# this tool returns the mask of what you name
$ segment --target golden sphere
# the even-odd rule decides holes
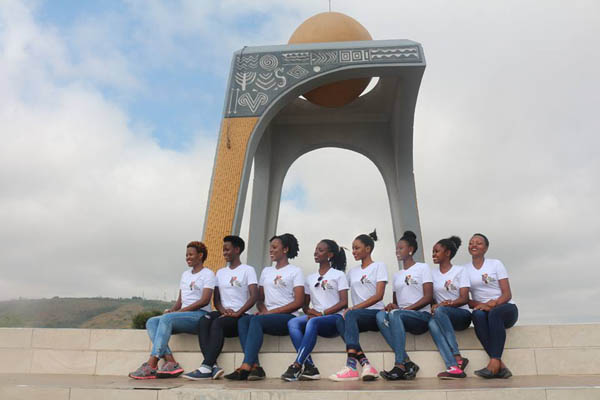
[[[289,40],[289,44],[307,43],[373,40],[371,35],[358,21],[344,14],[335,12],[325,12],[313,16],[302,23],[294,32]],[[328,107],[340,107],[353,101],[362,93],[369,83],[370,78],[361,78],[336,82],[319,87],[304,94],[306,99],[317,105]]]

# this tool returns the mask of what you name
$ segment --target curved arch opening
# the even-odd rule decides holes
[[[390,209],[386,188],[382,176],[373,162],[366,157],[353,151],[336,148],[321,148],[305,154],[297,159],[288,170],[283,185],[277,228],[277,233],[289,232],[295,234],[300,243],[300,255],[291,262],[302,268],[306,276],[316,271],[318,267],[313,258],[314,248],[319,241],[326,238],[335,240],[347,249],[348,270],[357,264],[351,253],[352,240],[359,234],[371,232],[376,227],[379,238],[373,254],[373,260],[384,262],[387,266],[390,278],[397,269],[397,262],[395,256],[395,241],[393,233]],[[391,301],[391,288],[386,289],[386,301]]]

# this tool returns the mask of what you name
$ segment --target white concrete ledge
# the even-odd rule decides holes
[[[151,344],[145,330],[0,328],[0,373],[88,374],[101,376],[126,374],[147,359]],[[576,325],[560,325],[518,326],[508,330],[506,347],[503,359],[515,375],[600,374],[600,324],[580,324]],[[270,377],[278,377],[295,358],[295,351],[288,336],[280,337],[266,335],[260,356],[261,363]],[[406,348],[412,359],[422,367],[419,376],[432,377],[445,368],[430,335],[427,333],[419,336],[407,335]],[[343,367],[345,346],[341,338],[326,339],[319,337],[313,357],[323,375],[328,375]],[[394,357],[390,348],[378,332],[366,332],[361,334],[361,345],[376,368],[391,368]],[[170,343],[177,359],[186,370],[195,369],[202,360],[197,337],[189,334],[172,336]],[[487,364],[487,356],[476,338],[473,328],[456,333],[463,356],[470,358],[472,371]],[[227,339],[219,362],[228,372],[240,364],[243,358],[238,338]]]

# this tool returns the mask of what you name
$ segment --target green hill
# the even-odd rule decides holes
[[[5,301],[0,301],[0,327],[32,327],[55,328],[131,328],[132,317],[136,314],[143,311],[160,310],[171,307],[174,303],[155,300],[146,300],[136,297],[128,299],[98,298],[60,298],[56,297],[49,299],[24,299]]]

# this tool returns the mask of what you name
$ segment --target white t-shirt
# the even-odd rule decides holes
[[[351,295],[353,306],[361,303],[376,294],[376,286],[377,282],[387,282],[388,280],[387,269],[385,264],[380,262],[373,262],[364,269],[360,265],[353,268],[347,274],[348,281],[351,291]],[[379,301],[366,309],[375,309],[380,310],[385,307],[383,301]]]
[[[183,272],[180,283],[181,296],[182,304],[182,308],[186,307],[196,302],[201,299],[204,288],[214,289],[216,282],[214,272],[205,266],[197,273],[193,274],[191,268]],[[198,310],[212,311],[210,301],[207,305]]]
[[[434,269],[432,273],[433,283],[433,293],[435,301],[439,304],[440,303],[447,300],[453,301],[460,297],[460,288],[470,287],[470,279],[464,267],[462,266],[453,265],[445,274],[442,274],[438,268]],[[468,303],[458,308],[460,308],[468,310]]]
[[[245,264],[241,264],[235,268],[225,267],[218,270],[216,276],[222,306],[226,309],[231,309],[237,312],[248,300],[249,296],[248,286],[252,284],[257,284],[257,279],[254,267]]]
[[[305,287],[305,294],[310,295],[312,306],[316,311],[322,312],[338,303],[340,299],[339,291],[349,289],[347,280],[344,272],[331,268],[325,273],[325,274],[320,282],[318,280],[321,274],[317,273],[313,273],[306,278]],[[339,314],[343,313],[343,309],[337,313]]]
[[[290,304],[294,301],[294,288],[299,286],[304,287],[304,278],[301,269],[293,265],[289,264],[279,269],[273,266],[265,267],[261,273],[259,285],[263,287],[265,299],[264,304],[268,311],[277,308]],[[292,314],[299,315],[297,311]]]
[[[471,286],[470,290],[472,299],[484,303],[493,299],[498,299],[501,295],[501,290],[499,284],[499,280],[508,278],[507,271],[501,261],[494,259],[484,259],[484,263],[480,269],[476,269],[471,262],[464,266],[469,275]]]
[[[416,263],[407,269],[402,269],[394,274],[393,281],[393,286],[399,308],[402,309],[415,303],[423,297],[423,284],[425,283],[432,282],[432,277],[431,270],[428,264],[424,263]],[[431,308],[429,304],[416,311],[430,312]]]

